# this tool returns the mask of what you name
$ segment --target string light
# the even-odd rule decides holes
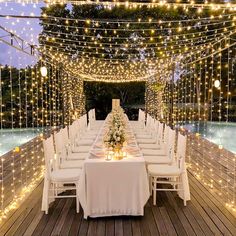
[[[41,75],[44,77],[48,76],[47,75],[47,68],[43,66],[40,68]]]
[[[215,80],[214,83],[215,88],[219,88],[220,86],[220,81],[219,80]]]

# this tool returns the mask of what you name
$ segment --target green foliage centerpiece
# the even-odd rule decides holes
[[[106,147],[113,152],[113,158],[119,160],[123,158],[122,149],[123,145],[126,140],[125,133],[125,118],[123,109],[120,107],[116,107],[118,108],[113,109],[109,116],[108,125],[108,130],[104,138],[104,142]]]

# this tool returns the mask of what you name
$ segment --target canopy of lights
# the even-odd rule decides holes
[[[79,5],[86,4],[92,4],[109,10],[122,8],[127,8],[127,11],[137,9],[158,9],[162,11],[164,16],[168,15],[168,11],[173,11],[180,16],[178,17],[163,19],[160,14],[158,19],[154,17],[136,18],[110,18],[104,19],[75,16],[71,18],[67,16],[63,17],[50,15],[50,11],[44,10],[40,19],[44,30],[40,36],[39,41],[40,45],[39,49],[43,58],[50,58],[56,63],[61,63],[65,69],[75,76],[78,76],[86,80],[113,82],[146,81],[153,77],[160,78],[170,79],[171,72],[181,65],[193,64],[202,59],[205,59],[226,49],[234,45],[235,26],[236,16],[235,12],[236,8],[234,4],[215,4],[200,0],[201,4],[193,1],[173,1],[141,2],[102,2],[93,1],[89,2],[77,1],[69,1],[70,3]],[[49,7],[56,3],[64,4],[68,1],[46,1]],[[37,16],[28,16],[28,18],[37,18]],[[37,4],[39,1],[30,1]],[[23,4],[29,1],[21,1]],[[6,16],[9,18],[17,16]]]

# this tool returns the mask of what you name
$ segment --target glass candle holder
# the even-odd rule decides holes
[[[108,151],[106,155],[106,156],[105,160],[108,161],[112,160],[114,155],[114,152],[112,151]]]

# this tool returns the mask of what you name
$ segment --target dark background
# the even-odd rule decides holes
[[[120,104],[124,109],[130,119],[137,119],[138,112],[138,108],[144,108],[145,100],[145,82],[116,83],[112,83],[114,84],[109,83],[97,82],[84,82],[84,91],[86,98],[86,110],[93,109],[91,108],[96,108],[96,119],[104,119],[111,110],[112,104],[112,99],[120,99]]]

